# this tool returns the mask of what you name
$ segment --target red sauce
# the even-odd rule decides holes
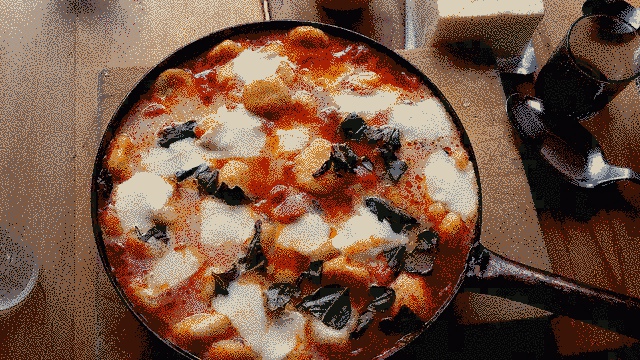
[[[274,229],[294,222],[306,212],[315,207],[319,208],[325,221],[332,226],[331,237],[335,235],[337,226],[350,217],[366,196],[381,196],[418,219],[430,219],[436,229],[443,217],[428,213],[431,202],[422,186],[424,176],[403,177],[395,184],[385,176],[385,165],[376,144],[346,139],[339,127],[344,118],[337,112],[328,111],[323,114],[302,102],[292,102],[272,119],[265,119],[263,128],[268,142],[259,157],[211,160],[209,165],[220,170],[229,160],[238,160],[247,165],[251,176],[246,182],[247,191],[252,197],[254,211],[264,216]],[[281,52],[297,65],[294,83],[308,91],[339,78],[350,68],[374,72],[381,78],[375,83],[399,89],[402,98],[418,100],[432,96],[419,79],[383,55],[365,45],[331,37],[324,47],[310,49],[309,42],[290,41],[286,31],[250,34],[233,39],[244,49],[256,49],[263,46],[281,47]],[[147,244],[129,237],[122,245],[107,243],[107,254],[115,275],[127,295],[136,305],[136,310],[143,314],[150,328],[195,354],[204,355],[211,347],[211,343],[180,338],[171,327],[189,315],[211,311],[211,276],[207,273],[208,261],[204,262],[197,272],[182,284],[160,296],[158,301],[161,305],[156,308],[145,305],[136,293],[136,288],[150,269],[154,261]],[[320,137],[334,144],[347,144],[360,158],[365,157],[373,163],[373,172],[361,168],[356,171],[340,173],[338,184],[329,193],[315,194],[303,192],[292,167],[299,152],[283,152],[278,150],[277,131],[293,129],[300,126],[307,128],[313,138]],[[465,265],[473,234],[473,223],[463,223],[456,235],[443,234],[431,275],[422,277],[428,291],[420,313],[430,318],[451,298]],[[176,80],[177,87],[192,84],[193,88],[185,91],[195,94],[206,107],[223,96],[228,107],[238,106],[237,83],[220,83],[216,76],[220,63],[213,67],[204,60],[205,54],[183,65],[190,77]],[[378,330],[378,324],[388,313],[377,313],[372,324],[360,339],[351,341],[342,346],[305,345],[335,359],[372,358],[394,347],[401,335],[386,335]],[[267,281],[275,281],[274,272],[283,272],[295,278],[308,268],[311,259],[295,251],[272,246],[274,239],[265,239],[263,244],[269,265]],[[142,115],[151,118],[171,113],[173,101],[148,93],[122,124],[135,121],[135,114],[152,102],[165,105],[148,108]],[[376,261],[363,265],[372,284],[391,286],[397,277],[380,254]],[[367,292],[369,282],[353,288],[352,305],[362,312],[371,300]],[[119,235],[111,212],[104,211],[99,219],[106,235],[114,238]],[[199,240],[188,229],[188,217],[182,216],[174,227],[184,230],[183,247]],[[384,126],[388,123],[389,112],[382,111],[366,119],[368,126]],[[305,281],[302,288],[303,294],[309,294],[318,287]],[[303,84],[302,68],[313,84]],[[139,138],[150,134],[133,134],[133,140],[142,143]],[[170,123],[166,119],[157,125],[157,131]],[[152,145],[154,138],[143,138]],[[202,136],[202,129],[197,129],[198,136]],[[235,332],[224,336],[238,336]]]

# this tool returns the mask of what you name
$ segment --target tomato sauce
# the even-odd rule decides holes
[[[277,242],[281,229],[294,224],[307,213],[318,213],[330,228],[328,241],[337,236],[340,228],[370,196],[379,197],[415,218],[420,228],[439,229],[447,207],[431,199],[420,171],[412,168],[394,182],[388,173],[389,160],[382,157],[386,145],[376,141],[349,139],[340,127],[346,115],[323,101],[345,91],[363,95],[380,88],[396,92],[399,100],[420,101],[433,96],[416,75],[411,74],[390,59],[365,45],[329,36],[321,32],[301,32],[294,37],[290,31],[251,34],[230,39],[236,43],[229,49],[254,50],[267,49],[288,58],[296,69],[294,75],[286,77],[276,71],[275,78],[290,88],[290,100],[277,113],[261,119],[260,131],[266,135],[266,143],[260,153],[246,157],[233,156],[208,159],[206,163],[211,169],[221,169],[232,160],[247,165],[250,176],[241,180],[250,202],[251,215],[264,220],[262,245],[267,264],[261,284],[296,280],[310,267],[313,259],[299,250],[285,247]],[[223,341],[241,336],[233,327],[220,337],[194,338],[176,331],[176,324],[193,314],[215,313],[210,301],[216,296],[216,280],[211,272],[215,260],[200,243],[200,235],[194,222],[201,210],[198,202],[213,194],[197,196],[194,204],[174,195],[172,204],[184,208],[174,220],[169,220],[169,230],[177,235],[172,250],[190,248],[202,260],[196,272],[174,288],[162,290],[152,306],[140,293],[146,277],[159,257],[148,243],[140,241],[130,229],[121,229],[113,209],[114,195],[103,194],[107,199],[98,219],[107,238],[107,256],[118,282],[151,329],[185,349],[204,358]],[[361,315],[374,299],[366,290],[373,285],[405,290],[396,281],[399,275],[421,284],[419,295],[397,293],[397,299],[415,299],[406,306],[423,321],[430,319],[451,298],[465,265],[475,228],[475,217],[462,222],[454,234],[440,232],[431,273],[423,275],[396,272],[383,252],[363,262],[344,260],[345,268],[325,275],[320,286],[306,280],[301,283],[301,294],[290,302],[295,304],[329,282],[351,287],[351,304]],[[197,99],[196,111],[202,112],[219,104],[231,109],[242,105],[242,84],[234,80],[221,81],[220,70],[236,56],[222,56],[217,64],[209,63],[208,51],[171,73],[168,90],[157,91],[155,86],[125,118],[117,134],[126,132],[136,144],[133,171],[144,171],[139,155],[155,145],[155,140],[162,128],[179,123],[179,93]],[[370,359],[394,348],[400,338],[417,329],[401,333],[391,333],[381,330],[380,324],[397,315],[399,306],[395,303],[393,308],[375,312],[372,322],[360,338],[350,338],[339,344],[314,343],[310,332],[306,331],[306,341],[295,346],[301,358]],[[312,178],[298,173],[304,164],[295,167],[302,150],[283,151],[278,130],[308,129],[308,144],[314,139],[323,139],[332,144],[332,154],[318,162],[330,164],[324,173],[318,168]],[[347,170],[337,170],[333,152],[340,143],[357,155],[357,166]],[[390,114],[388,109],[365,116],[366,127],[377,128],[388,126]],[[356,86],[350,82],[350,75],[372,72],[377,76]],[[180,184],[174,177],[164,177],[178,194],[180,186],[198,186],[195,178]],[[345,256],[338,248],[323,254],[325,263]],[[325,181],[330,191],[304,190],[316,189],[303,181]],[[199,122],[194,131],[196,144],[208,129]],[[413,168],[426,159],[411,159],[399,157]],[[407,235],[409,242],[416,242],[416,231]],[[150,119],[146,126],[135,126],[140,119]],[[439,145],[431,143],[419,145],[435,149]],[[364,166],[365,159],[371,162],[372,171]],[[242,246],[247,249],[252,238],[248,238]],[[452,149],[448,146],[445,150],[452,157]],[[116,179],[116,186],[127,179]]]

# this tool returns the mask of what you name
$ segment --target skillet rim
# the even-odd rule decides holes
[[[336,26],[317,22],[293,20],[274,20],[236,25],[215,31],[177,49],[148,71],[126,95],[111,118],[102,136],[94,163],[91,180],[91,217],[94,237],[104,269],[112,285],[127,308],[142,325],[157,338],[181,355],[189,359],[199,360],[200,358],[176,345],[150,328],[145,317],[137,311],[135,306],[126,295],[117,280],[109,262],[103,237],[98,218],[99,191],[98,182],[107,148],[122,121],[138,102],[144,94],[149,91],[154,81],[163,71],[193,59],[219,43],[231,37],[273,31],[283,31],[290,30],[298,26],[310,26],[315,27],[333,36],[354,42],[362,42],[384,55],[411,74],[416,75],[420,80],[444,106],[460,135],[462,145],[467,152],[474,169],[478,196],[477,217],[472,239],[469,244],[469,249],[464,267],[450,295],[440,306],[433,316],[418,330],[405,335],[397,341],[395,346],[373,358],[377,360],[385,359],[407,346],[435,322],[459,292],[471,261],[474,247],[479,244],[482,219],[482,193],[476,157],[466,130],[454,109],[444,95],[428,77],[407,60],[391,49],[368,37],[350,30]]]

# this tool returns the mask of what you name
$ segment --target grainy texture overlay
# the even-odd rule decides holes
[[[15,2],[0,0],[0,178],[0,227],[8,228],[33,246],[41,265],[39,280],[31,294],[19,307],[0,313],[0,359],[157,359],[178,357],[137,322],[119,298],[103,270],[93,236],[90,211],[90,176],[101,136],[116,107],[145,72],[180,47],[211,32],[237,24],[266,20],[261,0],[222,1],[98,0],[39,0]],[[483,195],[482,243],[490,249],[513,260],[597,286],[638,297],[640,293],[640,270],[636,262],[640,255],[640,186],[623,182],[598,192],[582,192],[558,179],[556,173],[529,152],[510,125],[504,110],[504,96],[493,61],[468,61],[438,49],[398,50],[433,81],[452,105],[467,130],[477,158]],[[637,356],[637,342],[584,323],[548,314],[518,303],[487,296],[461,294],[419,341],[420,345],[403,352],[398,358],[418,359],[429,358],[548,358],[564,356],[611,358]],[[584,126],[595,134],[610,162],[640,171],[640,107],[640,83],[633,83]],[[394,49],[403,49],[403,4],[395,1],[373,0],[369,9],[346,18],[332,10],[320,12],[307,0],[287,9],[288,0],[273,1],[285,7],[281,17],[346,24],[355,23],[352,28],[378,39]],[[545,15],[532,37],[540,65],[544,64],[581,11],[582,1],[544,0]]]

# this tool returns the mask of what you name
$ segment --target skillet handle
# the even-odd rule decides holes
[[[559,315],[563,315],[612,330],[621,334],[640,339],[640,300],[632,297],[597,288],[515,262],[504,258],[490,251],[478,243],[473,249],[462,291],[479,293],[497,296],[527,304]]]

